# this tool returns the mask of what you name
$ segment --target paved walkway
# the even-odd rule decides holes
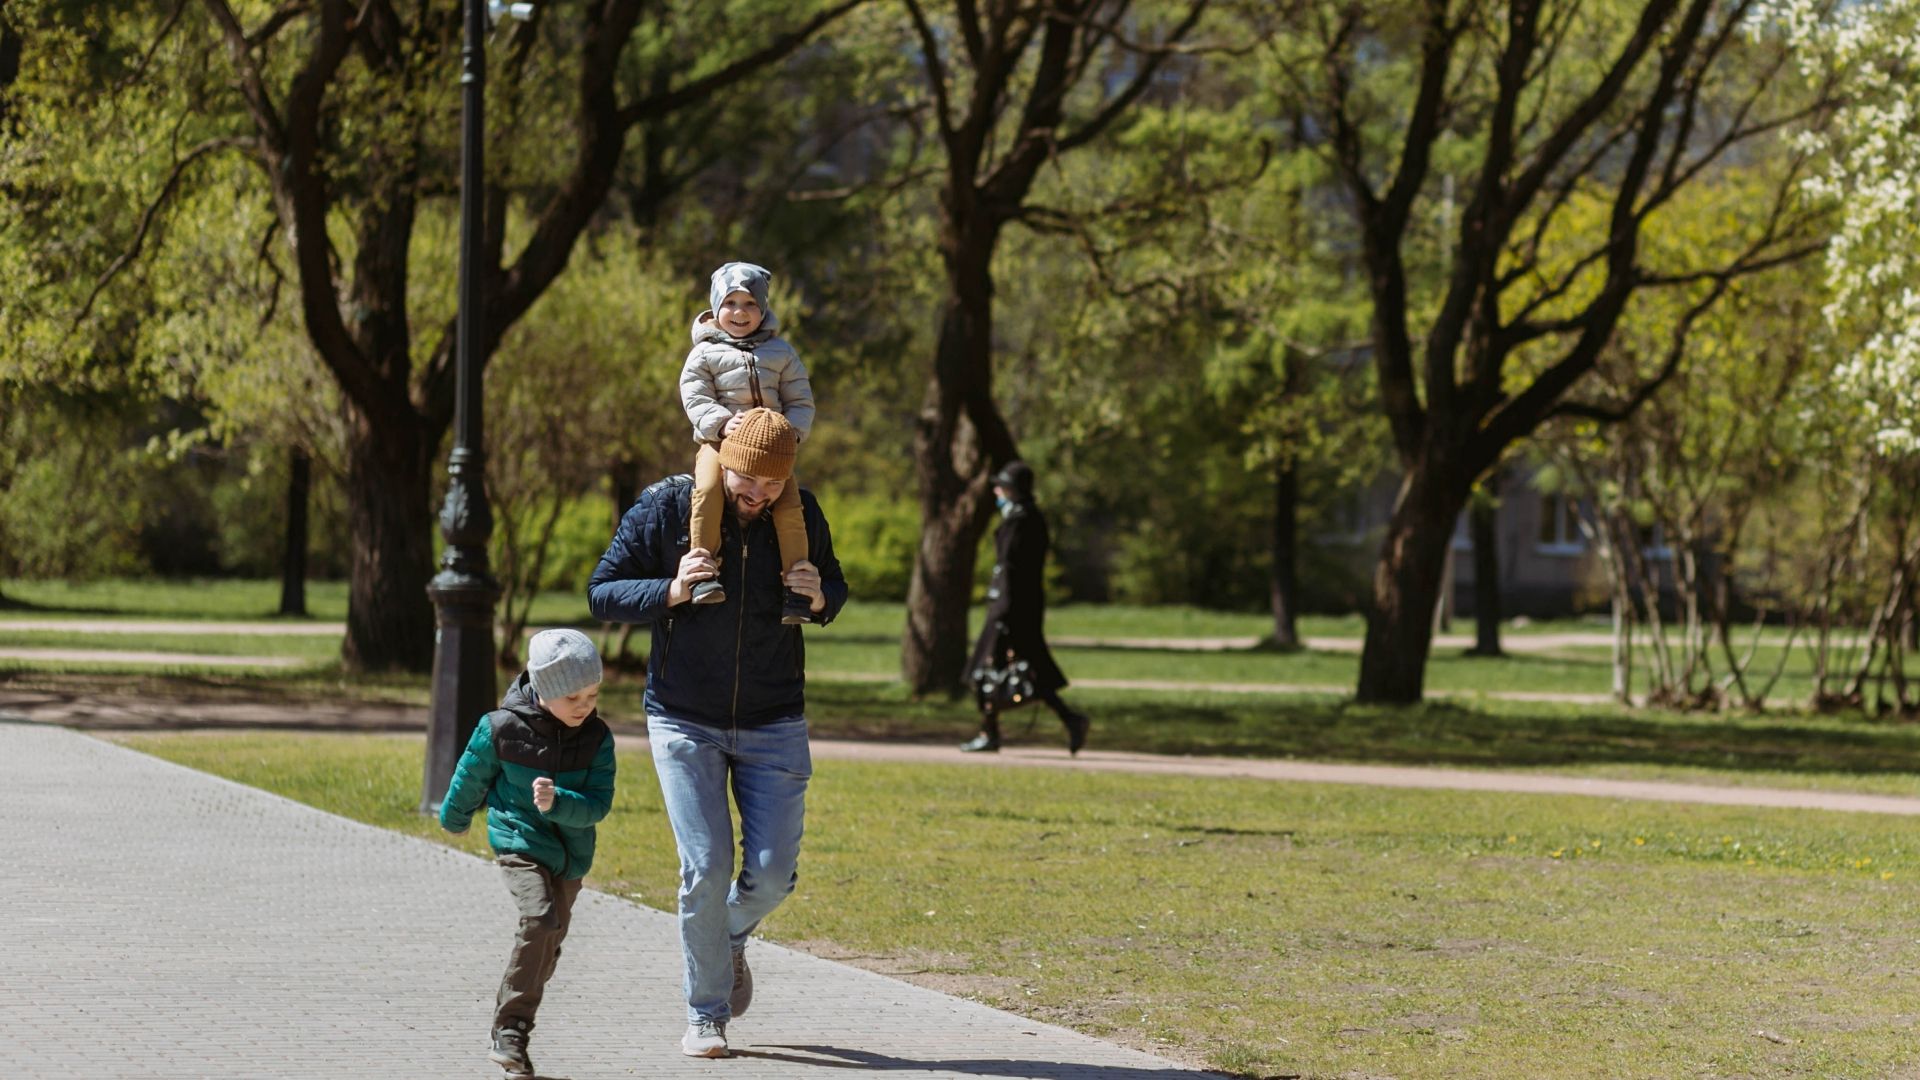
[[[0,722],[0,861],[6,872],[0,895],[0,1005],[7,1017],[4,1075],[49,1080],[297,1078],[364,1074],[419,1080],[500,1076],[485,1056],[485,1033],[513,916],[491,864],[435,844],[366,826],[58,727]],[[764,942],[752,946],[758,993],[751,1014],[731,1025],[736,1057],[720,1062],[682,1058],[676,1047],[684,1022],[675,923],[668,915],[592,891],[584,892],[532,1046],[544,1075],[582,1080],[604,1077],[837,1077],[851,1069],[911,1077],[1082,1080],[1214,1075]]]

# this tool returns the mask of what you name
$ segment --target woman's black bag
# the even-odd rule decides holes
[[[1003,711],[1026,703],[1034,698],[1034,686],[1028,661],[1010,658],[1005,667],[977,667],[972,674],[973,689],[980,703],[991,706],[997,711]]]

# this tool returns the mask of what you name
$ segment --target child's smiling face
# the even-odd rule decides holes
[[[550,700],[536,696],[538,703],[568,727],[579,727],[597,706],[601,684],[596,683],[571,695]]]
[[[764,318],[764,313],[751,294],[744,290],[735,290],[725,297],[720,308],[714,315],[720,328],[736,338],[743,338],[752,334],[760,325]]]

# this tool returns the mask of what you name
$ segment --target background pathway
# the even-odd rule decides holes
[[[1010,746],[995,754],[962,754],[949,744],[814,739],[814,756],[825,759],[873,760],[982,767],[1036,767],[1419,788],[1585,796],[1704,804],[1791,808],[1920,816],[1920,798],[1838,791],[1590,778],[1549,773],[1441,767],[1370,765],[1240,757],[1173,756],[1096,749],[1071,757],[1055,746]],[[106,731],[257,728],[343,732],[424,733],[425,710],[415,706],[356,703],[259,703],[162,701],[0,690],[0,733],[9,719]],[[615,723],[622,749],[645,750],[645,736],[640,727]]]
[[[53,1080],[337,1077],[362,1074],[418,1080],[501,1076],[485,1057],[488,1017],[511,931],[512,909],[492,864],[426,841],[385,832],[58,727],[0,722],[0,946],[5,1076]],[[1138,1080],[1210,1074],[760,941],[751,946],[758,992],[752,1012],[730,1030],[737,1057],[722,1062],[683,1058],[676,1047],[684,1022],[675,924],[670,916],[588,890],[583,895],[533,1042],[534,1060],[551,1077],[845,1077],[852,1070],[906,1077],[1003,1077],[1033,1080]]]

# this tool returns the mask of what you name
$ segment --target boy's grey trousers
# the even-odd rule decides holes
[[[530,1030],[569,927],[572,908],[583,882],[563,879],[522,855],[503,855],[496,859],[520,916],[516,934],[499,991],[493,1024],[495,1030],[508,1027]]]

